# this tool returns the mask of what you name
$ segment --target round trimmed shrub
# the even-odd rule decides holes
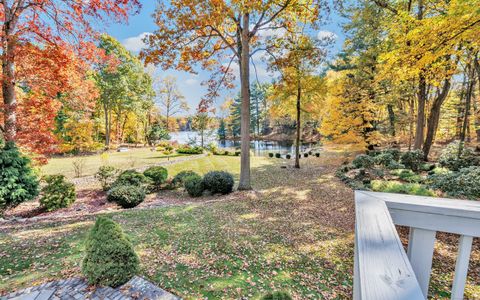
[[[211,171],[206,174],[203,179],[203,184],[204,182],[205,189],[209,190],[213,194],[219,193],[222,194],[227,194],[233,192],[234,180],[233,176],[229,173],[224,171]]]
[[[14,207],[25,201],[32,200],[38,195],[39,189],[39,180],[31,167],[31,163],[30,159],[20,153],[20,152],[13,142],[8,142],[4,145],[0,146],[0,212],[9,207]]]
[[[389,149],[384,149],[382,152],[382,154],[388,154],[392,156],[393,160],[398,162],[400,160],[401,152],[399,149],[393,148],[387,148]]]
[[[401,162],[405,167],[414,171],[418,171],[421,165],[423,164],[424,160],[424,155],[422,151],[420,150],[414,150],[412,151],[408,151],[402,154],[400,160],[401,158]]]
[[[67,182],[64,175],[50,175],[43,178],[46,184],[41,191],[40,205],[48,211],[53,211],[61,208],[65,208],[71,205],[76,199],[75,187],[73,183]]]
[[[275,157],[274,156],[274,154],[272,153],[268,153],[268,156],[271,158]]]
[[[139,259],[129,239],[124,233],[119,225],[109,218],[103,217],[99,217],[86,240],[86,253],[82,265],[82,272],[87,279],[89,284],[106,286],[117,287],[127,282],[135,275],[139,272]]]
[[[396,161],[394,159],[393,155],[389,153],[380,153],[379,155],[375,156],[374,160],[377,165],[382,165],[380,166],[388,167],[392,165],[395,165]]]
[[[307,158],[308,158],[309,154],[310,153],[304,153],[304,157]]]
[[[316,157],[320,157],[320,153],[315,153],[315,155]]]
[[[281,154],[280,153],[276,153],[275,156],[277,158],[281,158]]]
[[[368,155],[363,154],[359,154],[361,155],[356,156],[354,160],[352,161],[352,165],[356,168],[371,168],[373,167],[375,163],[374,158]]]
[[[131,208],[135,207],[145,200],[145,190],[141,187],[134,185],[130,185],[116,185],[108,191],[107,196],[108,201],[117,203],[119,205],[124,208]]]
[[[148,178],[157,186],[161,185],[161,184],[165,183],[168,177],[168,172],[166,168],[159,166],[152,166],[147,169],[143,172],[143,176],[144,175]]]
[[[241,151],[235,151],[235,156],[240,156],[241,155]]]
[[[276,292],[269,293],[263,296],[262,299],[263,300],[292,300],[291,296],[287,293],[282,291],[274,291]]]
[[[180,172],[173,178],[172,183],[173,185],[179,187],[179,186],[183,186],[185,178],[191,175],[198,175],[197,173],[191,170],[185,170]]]
[[[289,154],[287,154],[286,157],[286,159],[291,159],[291,155]]]
[[[115,167],[111,166],[101,166],[95,175],[95,178],[99,180],[101,184],[103,191],[108,191],[111,187],[115,181],[118,173],[118,171]]]
[[[187,175],[183,180],[184,182],[184,187],[188,194],[192,197],[198,197],[202,196],[205,189],[204,183],[202,177],[197,174]]]
[[[145,188],[149,187],[151,185],[152,181],[147,177],[141,173],[135,170],[125,170],[120,174],[115,182],[114,182],[113,186],[120,185],[132,185]]]

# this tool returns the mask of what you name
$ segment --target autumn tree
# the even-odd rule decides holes
[[[181,112],[187,112],[189,108],[184,96],[183,96],[178,87],[176,82],[176,78],[172,76],[167,76],[159,82],[156,89],[157,101],[165,118],[166,128],[168,131],[172,131],[175,129],[170,123],[170,117],[174,116]]]
[[[3,103],[2,112],[3,125],[2,132],[5,139],[11,141],[15,141],[18,128],[17,115],[18,102],[17,97],[17,88],[22,81],[17,75],[19,61],[24,58],[24,52],[38,46],[37,51],[50,48],[60,51],[71,49],[77,54],[85,58],[93,59],[95,46],[91,39],[96,34],[92,23],[109,19],[117,21],[125,21],[130,13],[135,11],[139,6],[138,0],[77,1],[65,0],[40,1],[36,0],[5,0],[0,2],[0,37],[2,69],[2,75],[1,79]],[[34,62],[37,68],[30,68],[38,77],[50,71],[47,69],[41,69],[42,65],[38,65]],[[51,58],[61,65],[63,56],[57,57],[53,56]]]
[[[143,53],[147,63],[158,64],[165,68],[175,67],[180,70],[193,72],[196,65],[213,72],[212,78],[208,83],[209,93],[204,100],[208,102],[218,96],[218,92],[221,85],[231,87],[232,73],[232,63],[238,64],[239,70],[242,100],[241,123],[241,136],[242,140],[241,169],[239,189],[244,190],[251,189],[250,174],[250,129],[250,60],[253,54],[262,49],[264,44],[258,36],[262,31],[284,29],[288,31],[295,23],[299,16],[306,17],[313,22],[317,19],[321,6],[321,1],[271,0],[242,1],[238,0],[210,0],[202,1],[181,0],[177,1],[160,1],[155,14],[155,18],[158,29],[151,35],[147,37],[148,47]]]

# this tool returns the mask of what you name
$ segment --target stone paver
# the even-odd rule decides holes
[[[108,287],[101,287],[94,289],[90,288],[84,279],[78,278],[74,278],[46,283],[41,285],[27,288],[10,294],[0,298],[0,300],[78,300],[82,299],[99,300],[182,300],[148,281],[140,277],[136,276],[125,284],[115,289]]]

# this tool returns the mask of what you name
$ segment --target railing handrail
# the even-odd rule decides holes
[[[474,201],[383,193],[363,191],[355,191],[356,214],[354,294],[354,299],[426,299],[428,290],[436,231],[448,232],[460,235],[458,254],[452,291],[452,299],[463,299],[463,292],[465,285],[473,237],[480,237],[480,203]],[[384,287],[384,277],[368,264],[380,264],[380,270],[389,270],[396,269],[400,273],[409,275],[409,268],[413,269],[413,277],[420,290],[420,298],[416,287],[409,281],[409,289],[391,289],[393,294],[386,296],[368,292],[370,287]],[[410,230],[408,253],[404,251],[394,225],[409,226]],[[398,258],[408,258],[406,267]],[[393,247],[392,242],[399,243],[401,247]],[[390,262],[390,266],[385,264],[386,260]]]

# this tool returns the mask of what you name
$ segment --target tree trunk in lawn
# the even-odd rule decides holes
[[[299,82],[298,85],[297,90],[296,111],[296,146],[295,144],[296,149],[295,164],[295,168],[300,168],[300,149],[301,129],[301,87]]]
[[[15,62],[16,39],[13,35],[16,26],[17,20],[16,16],[11,11],[8,7],[4,5],[4,21],[2,37],[1,41],[3,50],[2,57],[2,93],[4,105],[4,112],[3,116],[4,122],[3,134],[6,141],[15,141],[17,130],[17,117],[16,112],[17,106],[17,102],[15,90],[16,81],[14,60]]]
[[[428,119],[427,126],[427,132],[425,142],[423,148],[424,159],[428,161],[428,156],[435,137],[439,122],[441,110],[441,107],[448,95],[451,85],[451,80],[447,79],[444,84],[440,93],[434,100],[431,107],[430,112]]]
[[[107,150],[110,146],[110,120],[109,115],[108,104],[106,103],[104,103],[104,107],[105,125],[105,148],[107,148]]]
[[[245,13],[242,18],[243,26],[241,34],[241,51],[239,51],[240,58],[240,70],[241,92],[242,101],[241,110],[241,166],[240,179],[238,189],[241,190],[251,190],[250,173],[250,98],[249,83],[250,85],[249,76],[249,56],[250,52],[249,48],[249,14]]]
[[[415,137],[414,144],[414,150],[421,149],[423,142],[424,138],[425,116],[425,109],[427,94],[427,86],[425,78],[422,74],[419,80],[419,88],[418,92],[417,97],[418,106]]]

